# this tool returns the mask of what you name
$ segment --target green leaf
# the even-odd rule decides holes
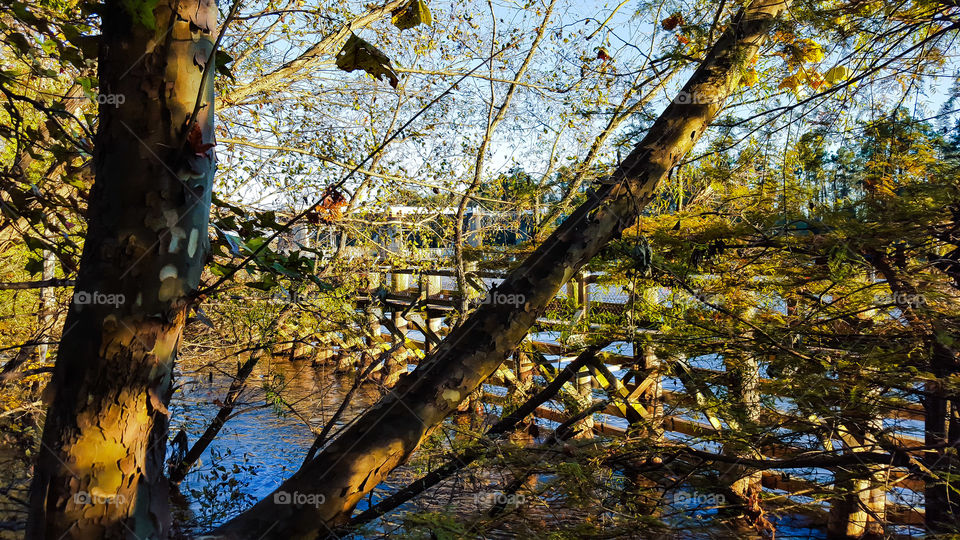
[[[26,245],[31,251],[43,251],[46,247],[44,243],[40,240],[34,237],[28,236],[24,236],[23,238]]]
[[[237,257],[241,255],[237,240],[233,235],[229,234],[222,230],[218,227],[216,227],[218,235],[221,237],[228,246],[232,255]]]
[[[217,197],[215,194],[212,198],[212,203],[218,206],[227,208],[231,210],[240,216],[245,216],[246,212],[243,208],[234,205]]]
[[[271,228],[275,229],[281,227],[281,225],[276,219],[276,211],[265,211],[258,215],[260,225],[263,227]]]
[[[297,277],[296,273],[288,270],[280,261],[274,263],[269,267],[278,273],[284,275],[288,277]]]
[[[239,227],[236,220],[236,217],[232,215],[221,218],[216,221],[216,226],[224,230],[237,230]]]
[[[24,34],[17,32],[12,32],[7,38],[7,43],[11,45],[18,50],[20,54],[27,54],[31,49],[29,41]]]
[[[401,30],[412,28],[420,24],[432,25],[432,17],[428,7],[422,0],[411,0],[407,5],[393,12],[392,21],[395,26]]]
[[[251,253],[254,253],[264,245],[266,241],[264,238],[255,237],[243,242],[243,247]]]
[[[208,267],[211,273],[217,276],[222,277],[226,275],[231,269],[224,265],[215,262],[211,262]]]
[[[362,69],[375,78],[380,80],[385,78],[394,89],[398,86],[399,79],[392,66],[390,59],[382,52],[374,46],[352,33],[343,48],[336,57],[336,66],[344,71],[351,72],[358,69]]]
[[[94,88],[98,87],[98,81],[96,77],[79,77],[75,80],[80,84],[85,95],[92,101],[96,101],[96,95]]]
[[[127,11],[135,21],[140,23],[143,26],[151,30],[156,28],[156,21],[154,15],[154,10],[159,0],[123,0],[122,4]]]
[[[40,274],[43,270],[43,260],[35,258],[30,258],[27,262],[24,267],[25,271],[31,274]]]
[[[83,180],[81,176],[77,175],[67,175],[63,177],[65,183],[78,189],[85,190],[89,187]]]
[[[85,61],[83,53],[80,49],[75,47],[66,46],[62,48],[60,54],[61,58],[79,69],[83,69],[85,66]]]
[[[265,276],[265,278],[261,281],[248,282],[244,284],[245,286],[259,290],[268,291],[276,284],[270,276]]]

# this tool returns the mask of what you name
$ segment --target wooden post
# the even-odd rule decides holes
[[[472,207],[472,210],[468,221],[469,234],[467,243],[474,247],[482,247],[483,243],[483,212],[480,206],[476,205]]]
[[[511,393],[511,401],[518,402],[525,400],[531,395],[535,365],[531,359],[529,354],[522,349],[518,349],[513,356],[513,371],[515,375],[515,384]],[[532,443],[536,427],[535,415],[531,415],[524,419],[522,426],[515,431],[515,435],[511,436],[511,440],[527,444]]]
[[[403,296],[409,288],[410,275],[396,272],[391,272],[391,292],[396,296]],[[394,304],[392,315],[393,322],[397,329],[405,336],[408,325],[407,320],[401,315],[403,308],[399,305]],[[394,336],[395,340],[401,338],[398,336]]]
[[[379,271],[375,271],[367,274],[367,293],[369,301],[365,308],[366,324],[366,331],[367,335],[366,340],[368,356],[375,357],[379,352],[379,346],[382,340],[381,329],[381,319],[383,315],[383,311],[375,307],[374,299],[380,286],[383,277]]]
[[[386,362],[381,372],[381,384],[388,388],[394,385],[405,370],[408,352],[402,345]],[[404,342],[408,327],[408,321],[401,315],[403,308],[399,305],[395,305],[392,314],[393,324],[401,335],[392,337],[393,343]],[[410,275],[405,273],[391,272],[391,291],[396,296],[402,296],[409,289]]]
[[[886,487],[889,470],[882,465],[864,464],[835,470],[835,489],[844,491],[832,502],[828,524],[828,538],[881,538],[885,537]],[[856,453],[883,451],[877,445],[875,434],[882,429],[882,418],[876,418],[867,422],[865,426],[856,426],[851,428],[854,433],[848,431],[840,435],[849,451]]]
[[[582,319],[584,323],[588,323],[591,297],[590,292],[590,275],[586,273],[582,273],[577,283],[578,289],[578,301],[582,314]]]
[[[576,307],[580,307],[580,299],[579,294],[581,289],[578,284],[579,274],[569,280],[566,284],[566,295],[573,303]]]
[[[642,345],[635,342],[634,347],[635,356],[642,348],[642,358],[638,364],[645,376],[644,381],[637,381],[639,385],[647,380],[651,381],[649,387],[639,397],[641,403],[651,415],[650,427],[647,431],[647,436],[658,440],[662,438],[664,433],[663,424],[664,416],[662,382],[660,361],[655,352],[653,345],[649,343]]]
[[[518,384],[518,390],[526,393],[533,384],[534,371],[536,367],[529,354],[521,349],[518,349],[514,356],[515,362],[515,371]]]
[[[39,313],[39,321],[41,328],[41,339],[42,343],[37,346],[38,360],[41,364],[47,361],[49,336],[53,329],[55,306],[54,289],[49,287],[45,287],[40,290],[40,299],[41,303]],[[51,251],[44,251],[42,257],[42,280],[51,280],[55,278],[56,264],[56,257]]]
[[[367,274],[367,293],[369,300],[367,314],[368,330],[374,330],[373,324],[376,323],[376,330],[369,332],[375,337],[377,342],[381,336],[379,320],[382,316],[382,311],[379,315],[373,307],[376,302],[374,300],[382,283],[385,276],[379,271],[375,271]]]
[[[744,355],[730,354],[725,356],[724,361],[728,372],[732,373],[730,391],[735,400],[735,405],[739,410],[738,419],[731,419],[730,427],[736,430],[746,429],[747,434],[751,432],[750,426],[758,423],[760,419],[759,366],[755,356],[748,353]],[[762,472],[733,464],[729,466],[723,473],[734,497],[729,510],[738,513],[745,526],[754,526],[763,514],[760,504],[760,494],[762,490]],[[758,458],[756,450],[739,442],[743,438],[737,437],[737,442],[724,443],[723,452],[729,455],[747,458]]]
[[[641,339],[637,331],[637,318],[635,309],[626,314],[630,322],[629,329],[632,339],[632,352],[634,356],[634,369],[632,373],[634,380],[634,389],[644,385],[646,389],[633,396],[647,411],[650,416],[649,426],[645,431],[645,436],[654,438],[658,440],[663,437],[663,425],[664,417],[662,389],[661,363],[655,352],[653,342],[647,339]],[[640,293],[640,298],[636,298],[636,291],[630,292],[634,298],[632,303],[639,301],[653,304],[657,302],[658,296],[656,288],[647,288]]]
[[[471,286],[469,280],[467,282],[467,291],[459,291],[461,295],[464,295],[468,301],[478,297],[480,292],[475,287]],[[478,270],[478,263],[475,261],[468,261],[464,263],[464,268],[465,274],[474,274],[475,279],[476,279],[475,275]]]
[[[592,388],[593,390],[593,376],[587,367],[583,367],[577,374],[574,384],[576,390],[578,406],[578,412],[589,408],[593,403]],[[578,430],[576,438],[593,438],[593,433],[594,423],[593,414],[588,416],[574,426]]]
[[[744,351],[731,350],[723,354],[724,368],[730,375],[729,393],[732,398],[731,415],[727,420],[728,426],[735,432],[753,433],[751,427],[757,425],[760,420],[759,366],[756,356],[750,349],[750,343],[753,339],[753,331],[747,331],[742,334],[746,342]],[[745,467],[732,464],[720,472],[729,489],[733,499],[723,512],[736,515],[736,520],[745,527],[751,527],[757,525],[763,514],[760,504],[760,496],[762,489],[762,472]],[[749,445],[741,442],[746,438],[738,436],[723,444],[723,452],[728,455],[745,458],[760,458],[756,450]],[[742,318],[749,321],[755,318],[757,311],[756,305],[749,305]],[[748,292],[747,302],[756,302],[756,298]]]
[[[576,274],[566,285],[568,298],[571,299],[574,305],[574,313],[570,322],[570,335],[565,344],[572,349],[578,349],[586,345],[586,340],[587,336],[585,331],[577,332],[578,327],[588,325],[587,316],[589,309],[589,292],[586,278],[584,274]]]
[[[476,274],[478,266],[476,261],[464,261],[464,272],[466,279],[464,285],[466,289],[457,291],[458,297],[454,300],[459,307],[460,314],[459,316],[460,320],[469,309],[472,301],[480,296],[480,291],[475,287],[471,285],[471,277],[477,279]]]
[[[659,298],[656,287],[639,290],[631,290],[630,304],[633,306],[627,314],[627,328],[632,340],[632,351],[634,358],[634,367],[624,380],[634,377],[629,400],[645,408],[649,416],[644,427],[636,435],[657,442],[664,437],[664,413],[662,392],[661,362],[656,353],[652,339],[642,339],[637,330],[639,319],[636,304],[641,303],[655,304]],[[632,485],[625,495],[629,500],[629,504],[636,505],[640,512],[653,517],[662,515],[665,507],[664,500],[665,488],[662,477],[656,474],[649,476],[634,470],[628,470],[624,473]],[[662,457],[654,455],[647,458],[655,463]]]
[[[439,311],[431,309],[429,305],[430,300],[438,297],[441,291],[441,276],[425,273],[421,273],[421,287],[428,305],[424,310],[424,319],[427,330],[439,336],[440,329],[442,324],[442,319],[439,315]],[[425,335],[424,350],[428,353],[433,347],[429,338]]]

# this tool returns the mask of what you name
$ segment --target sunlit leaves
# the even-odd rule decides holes
[[[796,92],[799,87],[802,83],[802,80],[799,73],[788,76],[783,79],[778,87],[780,89],[787,89]]]
[[[837,66],[828,70],[824,75],[824,79],[827,83],[832,85],[845,80],[849,79],[852,73],[850,69],[844,66]]]
[[[343,207],[347,205],[347,200],[340,190],[334,187],[331,187],[324,191],[318,204],[306,214],[307,221],[313,224],[329,224],[338,221],[342,216]]]
[[[803,39],[797,41],[792,48],[792,54],[790,61],[795,64],[800,64],[811,63],[815,64],[821,62],[824,58],[824,52],[821,45],[809,39]]]
[[[378,80],[387,80],[394,89],[398,86],[399,80],[390,60],[386,55],[374,46],[352,33],[345,45],[336,58],[336,66],[342,70],[349,72],[359,69],[363,70]]]
[[[661,21],[662,28],[668,31],[672,31],[681,26],[685,23],[684,19],[681,13],[676,12]]]
[[[393,13],[392,21],[395,26],[402,30],[413,28],[421,24],[432,25],[432,16],[430,11],[426,4],[423,0],[411,0],[408,4]]]
[[[20,54],[27,54],[31,48],[28,40],[22,33],[14,32],[7,36],[7,43],[14,47]]]

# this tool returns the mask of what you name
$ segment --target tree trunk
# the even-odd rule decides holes
[[[606,183],[567,219],[520,267],[511,272],[495,292],[523,296],[521,305],[485,303],[451,333],[410,375],[405,376],[394,390],[360,418],[338,438],[265,499],[215,531],[216,536],[234,538],[314,538],[330,526],[346,522],[355,505],[395,467],[405,461],[423,440],[513,352],[562,285],[580,270],[599,250],[633,223],[639,211],[652,199],[655,187],[690,150],[738,85],[743,66],[757,55],[758,48],[778,16],[791,1],[787,0],[757,0],[732,22],[683,89],[682,97],[670,104],[645,137]],[[288,504],[307,499],[311,504]]]
[[[960,372],[960,354],[943,343],[938,334],[949,335],[936,320],[925,321],[911,308],[903,309],[903,315],[912,326],[932,328],[928,340],[931,353],[929,366],[934,378],[925,385],[923,400],[925,420],[924,440],[929,449],[923,452],[923,464],[933,473],[926,481],[924,492],[925,501],[924,510],[926,529],[932,533],[954,533],[960,523],[960,485],[956,471],[960,468],[955,449],[960,443],[960,397],[945,384],[949,378]],[[886,281],[893,295],[920,295],[915,284],[911,284],[900,278],[884,256],[876,251],[869,251],[869,255],[876,269]]]
[[[173,365],[187,309],[197,288],[209,248],[207,232],[215,158],[211,149],[213,137],[213,68],[202,68],[212,54],[217,8],[211,0],[161,0],[156,2],[109,0],[103,8],[99,66],[100,93],[115,98],[100,106],[94,161],[96,180],[91,192],[88,214],[89,226],[74,294],[65,324],[53,378],[44,396],[49,405],[33,487],[26,538],[164,538],[169,532],[167,485],[163,472]]]
[[[960,442],[960,401],[955,393],[947,390],[945,381],[960,371],[960,359],[956,353],[941,343],[934,333],[932,340],[931,368],[936,380],[927,383],[924,399],[925,421],[925,444],[935,449],[924,452],[924,465],[934,472],[933,479],[928,480],[925,490],[925,525],[930,532],[947,534],[955,532],[960,524],[960,483],[956,479],[960,468],[955,449]]]

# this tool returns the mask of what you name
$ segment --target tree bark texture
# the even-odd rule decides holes
[[[213,0],[162,0],[158,2],[110,0],[103,6],[99,64],[100,93],[124,96],[121,104],[100,106],[94,158],[96,181],[91,191],[88,214],[89,229],[51,383],[44,395],[49,405],[31,495],[27,538],[163,538],[169,533],[168,488],[163,471],[172,371],[187,309],[194,296],[209,249],[207,233],[215,159],[213,151],[213,68],[203,69],[212,56],[217,10]],[[201,106],[191,124],[198,98]]]

